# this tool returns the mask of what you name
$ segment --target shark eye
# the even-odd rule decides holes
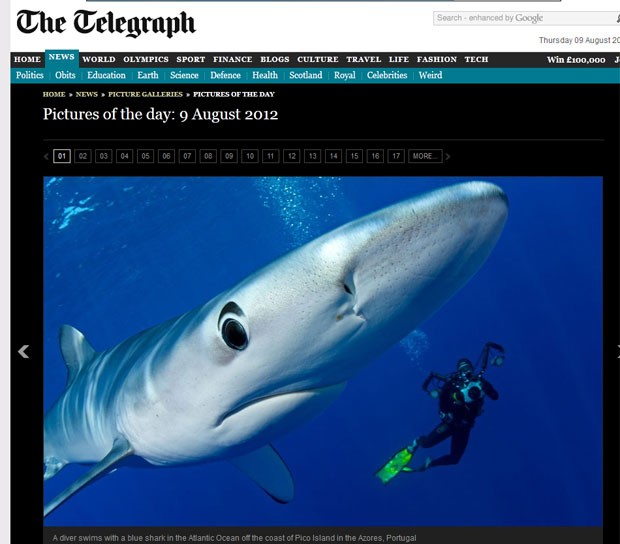
[[[248,344],[248,337],[245,329],[241,323],[237,320],[232,318],[228,318],[223,323],[221,329],[222,338],[228,346],[236,350],[242,350],[246,348]]]
[[[344,285],[344,289],[347,293],[351,295],[353,294],[351,289],[345,282]]]

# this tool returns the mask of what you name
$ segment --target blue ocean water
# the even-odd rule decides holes
[[[602,181],[598,178],[483,178],[502,187],[511,201],[508,221],[496,248],[478,274],[427,322],[360,372],[326,412],[273,443],[295,476],[296,498],[286,506],[275,502],[237,470],[226,462],[165,469],[122,468],[81,491],[46,519],[46,525],[174,525],[215,526],[304,525],[337,526],[542,526],[601,525],[602,519]],[[416,194],[472,178],[133,178],[45,178],[45,206],[45,410],[51,406],[64,387],[66,373],[58,345],[58,329],[66,322],[82,331],[97,350],[107,349],[135,333],[203,303],[283,253],[347,221]],[[438,424],[437,404],[420,389],[428,371],[451,372],[459,356],[475,359],[488,339],[506,346],[507,363],[486,373],[500,394],[498,402],[488,401],[473,430],[467,450],[459,465],[400,475],[385,487],[372,474],[397,450]],[[44,485],[47,501],[87,470],[85,466],[69,466]],[[431,450],[419,450],[416,462],[448,452],[448,441]]]

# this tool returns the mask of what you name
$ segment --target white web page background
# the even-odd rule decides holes
[[[466,11],[485,12],[491,11],[554,12],[578,11],[617,12],[620,22],[620,7],[617,0],[544,2],[282,2],[101,2],[81,0],[15,0],[3,6],[7,28],[1,43],[7,44],[2,57],[7,66],[2,72],[2,153],[4,183],[0,186],[1,248],[6,257],[1,272],[2,338],[6,356],[0,390],[0,431],[5,438],[1,451],[0,542],[10,542],[9,408],[10,404],[9,353],[10,324],[9,247],[10,196],[9,175],[9,75],[8,67],[9,51],[43,51],[47,49],[78,49],[82,51],[241,51],[452,51],[523,51],[617,51],[618,44],[571,43],[562,45],[542,43],[541,36],[606,38],[620,35],[620,23],[600,26],[550,26],[542,25],[520,26],[439,26],[434,24],[434,12]],[[78,33],[72,27],[74,11],[81,9],[96,10],[102,15],[112,10],[118,17],[175,16],[182,10],[195,19],[195,34],[181,34],[169,39],[162,35],[149,34],[133,39],[120,34]],[[67,30],[63,33],[22,33],[16,29],[17,12],[24,9],[45,12],[47,16],[67,18]]]
[[[620,9],[614,0],[543,2],[284,2],[116,1],[58,0],[52,3],[40,0],[11,1],[11,51],[31,51],[49,49],[79,49],[83,51],[405,51],[515,51],[524,52],[565,50],[571,48],[582,51],[613,51],[619,49],[617,44],[574,43],[560,45],[541,43],[541,37],[576,37],[606,38],[620,35]],[[144,34],[135,39],[119,34],[79,33],[73,27],[73,15],[76,10],[98,11],[98,16],[111,11],[118,17],[152,16],[173,17],[184,11],[195,20],[196,32],[192,34],[178,34],[169,39],[160,34]],[[557,25],[557,18],[551,26],[536,24],[505,24],[477,26],[459,26],[435,24],[434,12],[499,12],[514,13],[559,12],[606,12],[593,17],[582,14],[566,18],[573,24],[565,26]],[[44,12],[49,17],[66,17],[66,29],[63,33],[38,31],[28,34],[16,30],[17,13],[24,9]],[[598,19],[603,24],[594,26],[580,26]]]
[[[9,5],[4,3],[0,9],[0,17],[6,22],[0,43],[1,54],[0,79],[0,161],[4,183],[0,184],[0,216],[2,220],[0,227],[0,250],[4,256],[0,270],[0,330],[0,341],[3,347],[2,354],[5,362],[0,373],[0,434],[5,437],[4,444],[0,451],[0,541],[10,542],[10,427],[9,423],[10,407],[10,261],[9,253],[10,249],[9,239],[10,233],[10,167],[9,163],[10,149],[10,55],[10,31],[6,28],[9,24]]]

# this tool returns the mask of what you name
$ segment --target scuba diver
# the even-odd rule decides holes
[[[401,472],[420,472],[435,466],[458,464],[467,446],[470,433],[476,419],[483,411],[484,398],[488,397],[492,400],[497,400],[500,396],[493,386],[484,377],[489,362],[495,366],[502,366],[505,355],[503,346],[489,341],[483,348],[479,358],[480,371],[475,374],[475,367],[469,359],[461,358],[457,364],[456,372],[446,376],[433,372],[426,378],[421,388],[432,397],[439,400],[439,413],[441,421],[429,434],[419,436],[408,446],[394,455],[375,475],[385,484]],[[429,456],[421,466],[412,469],[408,465],[418,448],[430,448],[451,437],[450,453],[433,460]],[[495,356],[489,361],[492,352]],[[429,391],[431,383],[434,387]]]

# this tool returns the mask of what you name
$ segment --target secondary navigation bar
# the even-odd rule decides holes
[[[85,69],[12,69],[12,83],[22,84],[35,83],[78,83],[82,84],[103,83],[147,83],[233,84],[306,83],[352,84],[401,83],[415,84],[485,83],[603,83],[619,84],[620,76],[618,69],[600,68],[584,69],[565,67],[552,70],[538,68],[468,68],[428,69],[363,68],[351,69],[323,68],[305,69],[254,69],[250,68],[228,69]]]

